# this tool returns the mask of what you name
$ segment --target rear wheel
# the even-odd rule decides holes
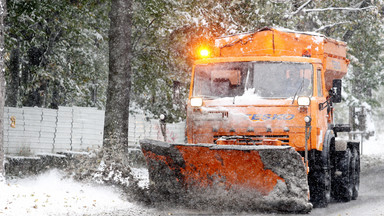
[[[352,178],[354,184],[352,190],[352,199],[355,200],[357,199],[358,195],[360,180],[360,156],[357,148],[354,148],[352,152],[353,161],[352,164],[352,169],[354,170]]]

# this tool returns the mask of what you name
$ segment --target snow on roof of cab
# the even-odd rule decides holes
[[[220,39],[234,36],[245,37],[251,34],[258,32],[275,29],[276,30],[289,33],[293,33],[310,35],[315,36],[326,38],[328,38],[324,35],[319,33],[313,32],[306,32],[298,31],[286,28],[280,27],[264,27],[254,31],[240,33],[228,35],[220,36],[222,37],[217,37],[217,39]]]
[[[215,45],[216,46],[218,46],[220,42],[219,41],[224,39],[227,43],[232,43],[250,36],[258,32],[270,30],[275,30],[288,33],[292,33],[296,34],[297,37],[300,37],[300,35],[309,35],[314,37],[312,39],[314,43],[319,44],[323,42],[325,40],[330,40],[335,42],[338,43],[347,44],[344,42],[329,38],[322,34],[314,32],[308,32],[298,31],[281,27],[264,27],[255,31],[228,35],[223,36],[216,38]],[[233,42],[233,36],[237,36],[235,40]]]
[[[306,32],[298,31],[294,30],[281,27],[274,27],[272,28],[267,28],[269,29],[273,29],[284,32],[291,33],[304,34],[313,36],[317,36],[326,38],[326,36],[322,34],[315,32]]]

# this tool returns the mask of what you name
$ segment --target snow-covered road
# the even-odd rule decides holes
[[[341,215],[339,216],[347,215],[349,216],[354,215],[361,215],[384,216],[384,168],[383,159],[384,157],[380,156],[375,157],[371,155],[370,157],[363,157],[364,161],[362,162],[367,163],[370,159],[369,164],[364,164],[371,167],[366,167],[362,170],[361,177],[360,190],[358,199],[350,202],[344,203],[334,203],[330,204],[328,208],[318,209],[313,210],[310,215]]]
[[[5,184],[0,182],[0,216],[39,215],[130,215],[235,215],[280,215],[272,213],[246,212],[222,212],[206,211],[186,209],[181,207],[167,206],[161,209],[149,208],[136,203],[129,202],[122,197],[120,191],[110,186],[104,186],[80,183],[72,180],[63,178],[64,175],[57,170],[53,170],[36,177],[32,177],[25,179],[18,179],[10,180]],[[357,215],[384,215],[384,151],[376,155],[371,154],[362,156],[362,168],[360,189],[360,193],[358,199],[347,203],[331,203],[328,208],[315,209],[308,215],[330,215],[341,216],[346,215],[350,216]],[[143,180],[139,183],[143,186],[148,183],[146,170],[142,169],[134,169],[134,174]],[[288,216],[286,213],[281,216]]]

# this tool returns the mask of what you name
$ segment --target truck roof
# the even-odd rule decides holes
[[[320,59],[314,58],[305,58],[297,56],[278,56],[280,57],[272,56],[243,56],[241,57],[222,57],[210,58],[200,59],[195,61],[195,65],[198,64],[221,63],[219,62],[242,62],[259,61],[263,61],[282,62],[304,62],[321,64],[322,63]]]

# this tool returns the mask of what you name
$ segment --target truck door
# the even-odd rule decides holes
[[[329,111],[330,109],[326,108],[322,110],[319,109],[319,104],[325,102],[326,98],[324,90],[324,73],[322,73],[322,71],[321,67],[317,66],[314,67],[316,68],[315,75],[315,83],[316,87],[315,90],[315,100],[317,101],[315,109],[316,114],[317,118],[317,122],[316,127],[312,129],[313,135],[314,133],[316,137],[316,149],[320,150],[321,148],[322,150],[322,145],[324,142],[324,137],[327,130],[328,120],[330,114]]]

